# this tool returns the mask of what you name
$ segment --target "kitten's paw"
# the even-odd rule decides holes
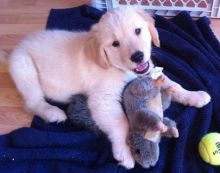
[[[163,136],[170,137],[178,138],[179,136],[179,132],[176,126],[177,126],[175,121],[172,120],[166,117],[164,117],[163,122],[167,127],[169,129],[164,133],[162,133]]]

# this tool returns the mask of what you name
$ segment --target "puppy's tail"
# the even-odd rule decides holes
[[[0,63],[4,64],[8,64],[8,61],[7,56],[8,56],[6,52],[1,49],[0,50]]]

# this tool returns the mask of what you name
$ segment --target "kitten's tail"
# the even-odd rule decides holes
[[[1,49],[0,50],[0,63],[4,64],[8,64],[8,61],[7,56],[8,56],[6,52]]]

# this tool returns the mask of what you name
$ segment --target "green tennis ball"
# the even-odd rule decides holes
[[[200,155],[204,161],[212,165],[220,165],[220,133],[208,133],[208,134],[204,136],[201,140],[199,144],[199,151]]]

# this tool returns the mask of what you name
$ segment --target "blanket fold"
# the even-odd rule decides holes
[[[8,134],[0,136],[0,173],[69,173],[149,173],[216,173],[220,172],[220,168],[206,164],[200,157],[198,151],[198,144],[202,136],[209,132],[215,131],[220,132],[220,105],[219,101],[220,95],[220,45],[213,33],[210,27],[210,22],[208,18],[204,17],[194,21],[187,12],[183,12],[171,19],[166,19],[160,16],[155,15],[156,26],[158,30],[161,43],[161,48],[153,47],[152,53],[153,59],[157,66],[162,66],[166,75],[187,89],[192,90],[205,90],[211,95],[212,99],[210,103],[202,108],[198,109],[181,105],[177,103],[173,103],[169,109],[165,112],[165,116],[172,118],[176,121],[179,129],[180,137],[177,139],[171,139],[163,138],[160,144],[160,155],[159,160],[155,167],[148,169],[144,169],[137,165],[133,170],[127,170],[117,164],[112,155],[111,150],[111,145],[104,135],[97,136],[91,132],[73,127],[69,121],[58,124],[54,123],[48,124],[39,118],[34,117],[31,127],[18,129]],[[80,7],[65,9],[52,9],[48,18],[47,29],[78,30],[89,30],[93,24],[97,22],[104,12],[85,5]]]

